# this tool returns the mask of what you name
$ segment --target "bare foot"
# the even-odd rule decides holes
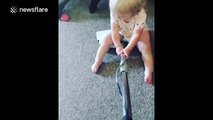
[[[146,83],[151,84],[153,83],[152,78],[152,72],[148,71],[145,71],[144,74],[145,75],[144,80]]]
[[[91,69],[91,70],[93,73],[97,73],[97,71],[101,63],[99,63],[99,64],[95,62],[92,66]]]

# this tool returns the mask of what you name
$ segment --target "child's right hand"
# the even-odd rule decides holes
[[[122,46],[118,46],[117,48],[116,46],[116,52],[118,56],[122,53],[123,47]]]
[[[116,49],[117,55],[123,58],[124,59],[128,58],[127,57],[123,51],[124,50],[122,46],[121,47],[117,47]]]

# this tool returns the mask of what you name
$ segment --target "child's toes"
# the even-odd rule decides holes
[[[149,84],[152,84],[152,74],[150,73],[145,72],[145,74],[144,81]]]
[[[94,74],[95,73],[97,72],[97,67],[94,65],[92,65],[91,70]]]
[[[151,79],[147,79],[145,82],[149,84],[152,84],[152,80]]]

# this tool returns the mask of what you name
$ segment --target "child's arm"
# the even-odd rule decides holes
[[[128,46],[127,44],[126,49],[130,50],[130,51],[136,46],[138,42],[142,32],[143,32],[143,29],[134,29],[130,40]]]
[[[131,51],[137,44],[143,31],[143,27],[144,28],[146,24],[145,25],[146,21],[146,18],[147,16],[144,9],[142,8],[140,12],[138,14],[135,19],[137,20],[137,24],[135,26],[131,37],[129,43],[123,51],[125,54],[128,59],[128,57]]]
[[[120,41],[119,28],[117,23],[116,22],[115,16],[111,13],[113,12],[110,12],[110,16],[111,28],[111,32],[112,38],[114,45],[116,48],[120,46],[122,46]]]
[[[123,49],[122,53],[124,53],[126,59],[127,58],[128,58],[130,53],[132,50],[137,44],[141,35],[141,33],[144,31],[141,29],[134,29],[133,32],[132,36],[127,46],[125,46],[127,47]]]

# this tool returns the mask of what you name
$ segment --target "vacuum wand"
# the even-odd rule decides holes
[[[121,90],[122,96],[122,107],[123,105],[122,109],[123,113],[122,111],[123,117],[122,115],[122,120],[132,120],[132,112],[131,107],[130,92],[129,87],[128,80],[127,65],[125,57],[121,57],[120,66],[120,75],[122,76],[121,79],[122,83],[121,81],[122,86]]]

